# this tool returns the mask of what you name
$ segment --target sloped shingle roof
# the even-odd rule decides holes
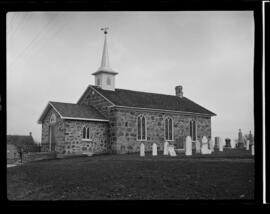
[[[53,106],[60,114],[63,117],[79,118],[84,119],[90,119],[105,120],[107,119],[94,108],[90,106],[86,105],[73,104],[69,103],[55,102],[50,102]]]
[[[11,144],[16,146],[19,147],[34,146],[35,144],[32,136],[28,135],[7,135],[7,144]]]
[[[171,95],[160,94],[136,91],[120,89],[114,89],[116,91],[104,90],[99,87],[95,86],[90,86],[92,87],[109,100],[116,105],[123,106],[132,107],[145,108],[158,109],[175,111],[179,111],[197,113],[205,114],[213,116],[217,114],[210,111],[185,97],[181,98]]]

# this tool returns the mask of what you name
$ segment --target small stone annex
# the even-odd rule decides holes
[[[169,95],[128,90],[115,88],[115,77],[118,73],[112,70],[109,65],[108,49],[107,44],[107,28],[103,28],[105,36],[102,59],[100,68],[93,74],[95,77],[95,85],[89,85],[81,96],[76,104],[49,101],[37,122],[42,125],[42,140],[41,138],[42,151],[55,151],[60,154],[73,154],[90,153],[94,154],[103,153],[126,153],[139,152],[142,141],[145,146],[145,151],[151,151],[153,143],[157,143],[157,150],[163,150],[163,143],[167,141],[179,149],[184,149],[184,139],[190,135],[193,141],[201,140],[203,136],[211,138],[211,117],[217,115],[183,96],[182,86],[175,86],[175,95]]]

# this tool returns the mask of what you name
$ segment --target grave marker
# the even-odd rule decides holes
[[[231,148],[234,149],[235,149],[235,140],[232,140],[231,143]]]
[[[203,136],[202,140],[202,144],[201,153],[204,154],[211,154],[211,151],[208,147],[208,141],[206,137],[207,136]]]
[[[141,143],[140,148],[140,155],[141,157],[145,156],[145,147],[143,143]]]
[[[164,143],[164,155],[168,155],[168,142],[166,140]]]
[[[175,155],[176,157],[176,153],[174,149],[174,148],[175,147],[170,145],[168,148],[169,155],[174,157]]]
[[[185,154],[187,156],[191,156],[192,154],[192,141],[190,136],[188,136],[186,137]]]
[[[222,140],[219,136],[218,138],[219,150],[221,153],[223,150],[223,145]]]
[[[152,154],[153,156],[157,156],[157,146],[154,142],[152,148]]]
[[[196,153],[201,153],[201,145],[199,140],[196,140]]]
[[[250,141],[248,139],[246,142],[246,150],[249,150],[249,145]]]
[[[212,139],[209,140],[210,148],[211,152],[214,152],[214,143]]]

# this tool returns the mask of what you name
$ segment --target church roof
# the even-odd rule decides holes
[[[115,89],[115,91],[108,90],[104,90],[97,86],[90,86],[92,87],[103,96],[113,103],[114,105],[119,106],[132,107],[152,109],[161,110],[178,111],[190,113],[194,113],[203,114],[211,116],[215,116],[216,114],[210,111],[196,103],[185,97],[181,98],[177,96],[173,95],[169,95],[153,93],[136,91],[121,89]]]
[[[30,135],[7,135],[7,144],[11,145],[15,145],[17,147],[21,147],[25,149],[28,148],[35,146],[34,140],[32,136]]]
[[[57,113],[58,113],[62,120],[63,119],[81,120],[90,121],[99,121],[104,122],[108,121],[106,118],[93,107],[87,105],[58,102],[54,102],[50,101],[45,109],[42,114],[38,121],[38,123],[42,123],[42,122],[48,111],[51,106]]]

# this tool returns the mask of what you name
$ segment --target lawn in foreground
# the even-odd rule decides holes
[[[149,155],[143,158],[138,156],[138,154],[126,155],[109,155],[46,161],[35,162],[7,169],[7,191],[9,200],[89,200],[142,199],[254,199],[254,160],[245,153],[237,158],[237,156],[219,157],[220,155],[204,157],[200,156],[188,158],[183,156],[173,157],[169,157],[161,156],[153,157]]]

